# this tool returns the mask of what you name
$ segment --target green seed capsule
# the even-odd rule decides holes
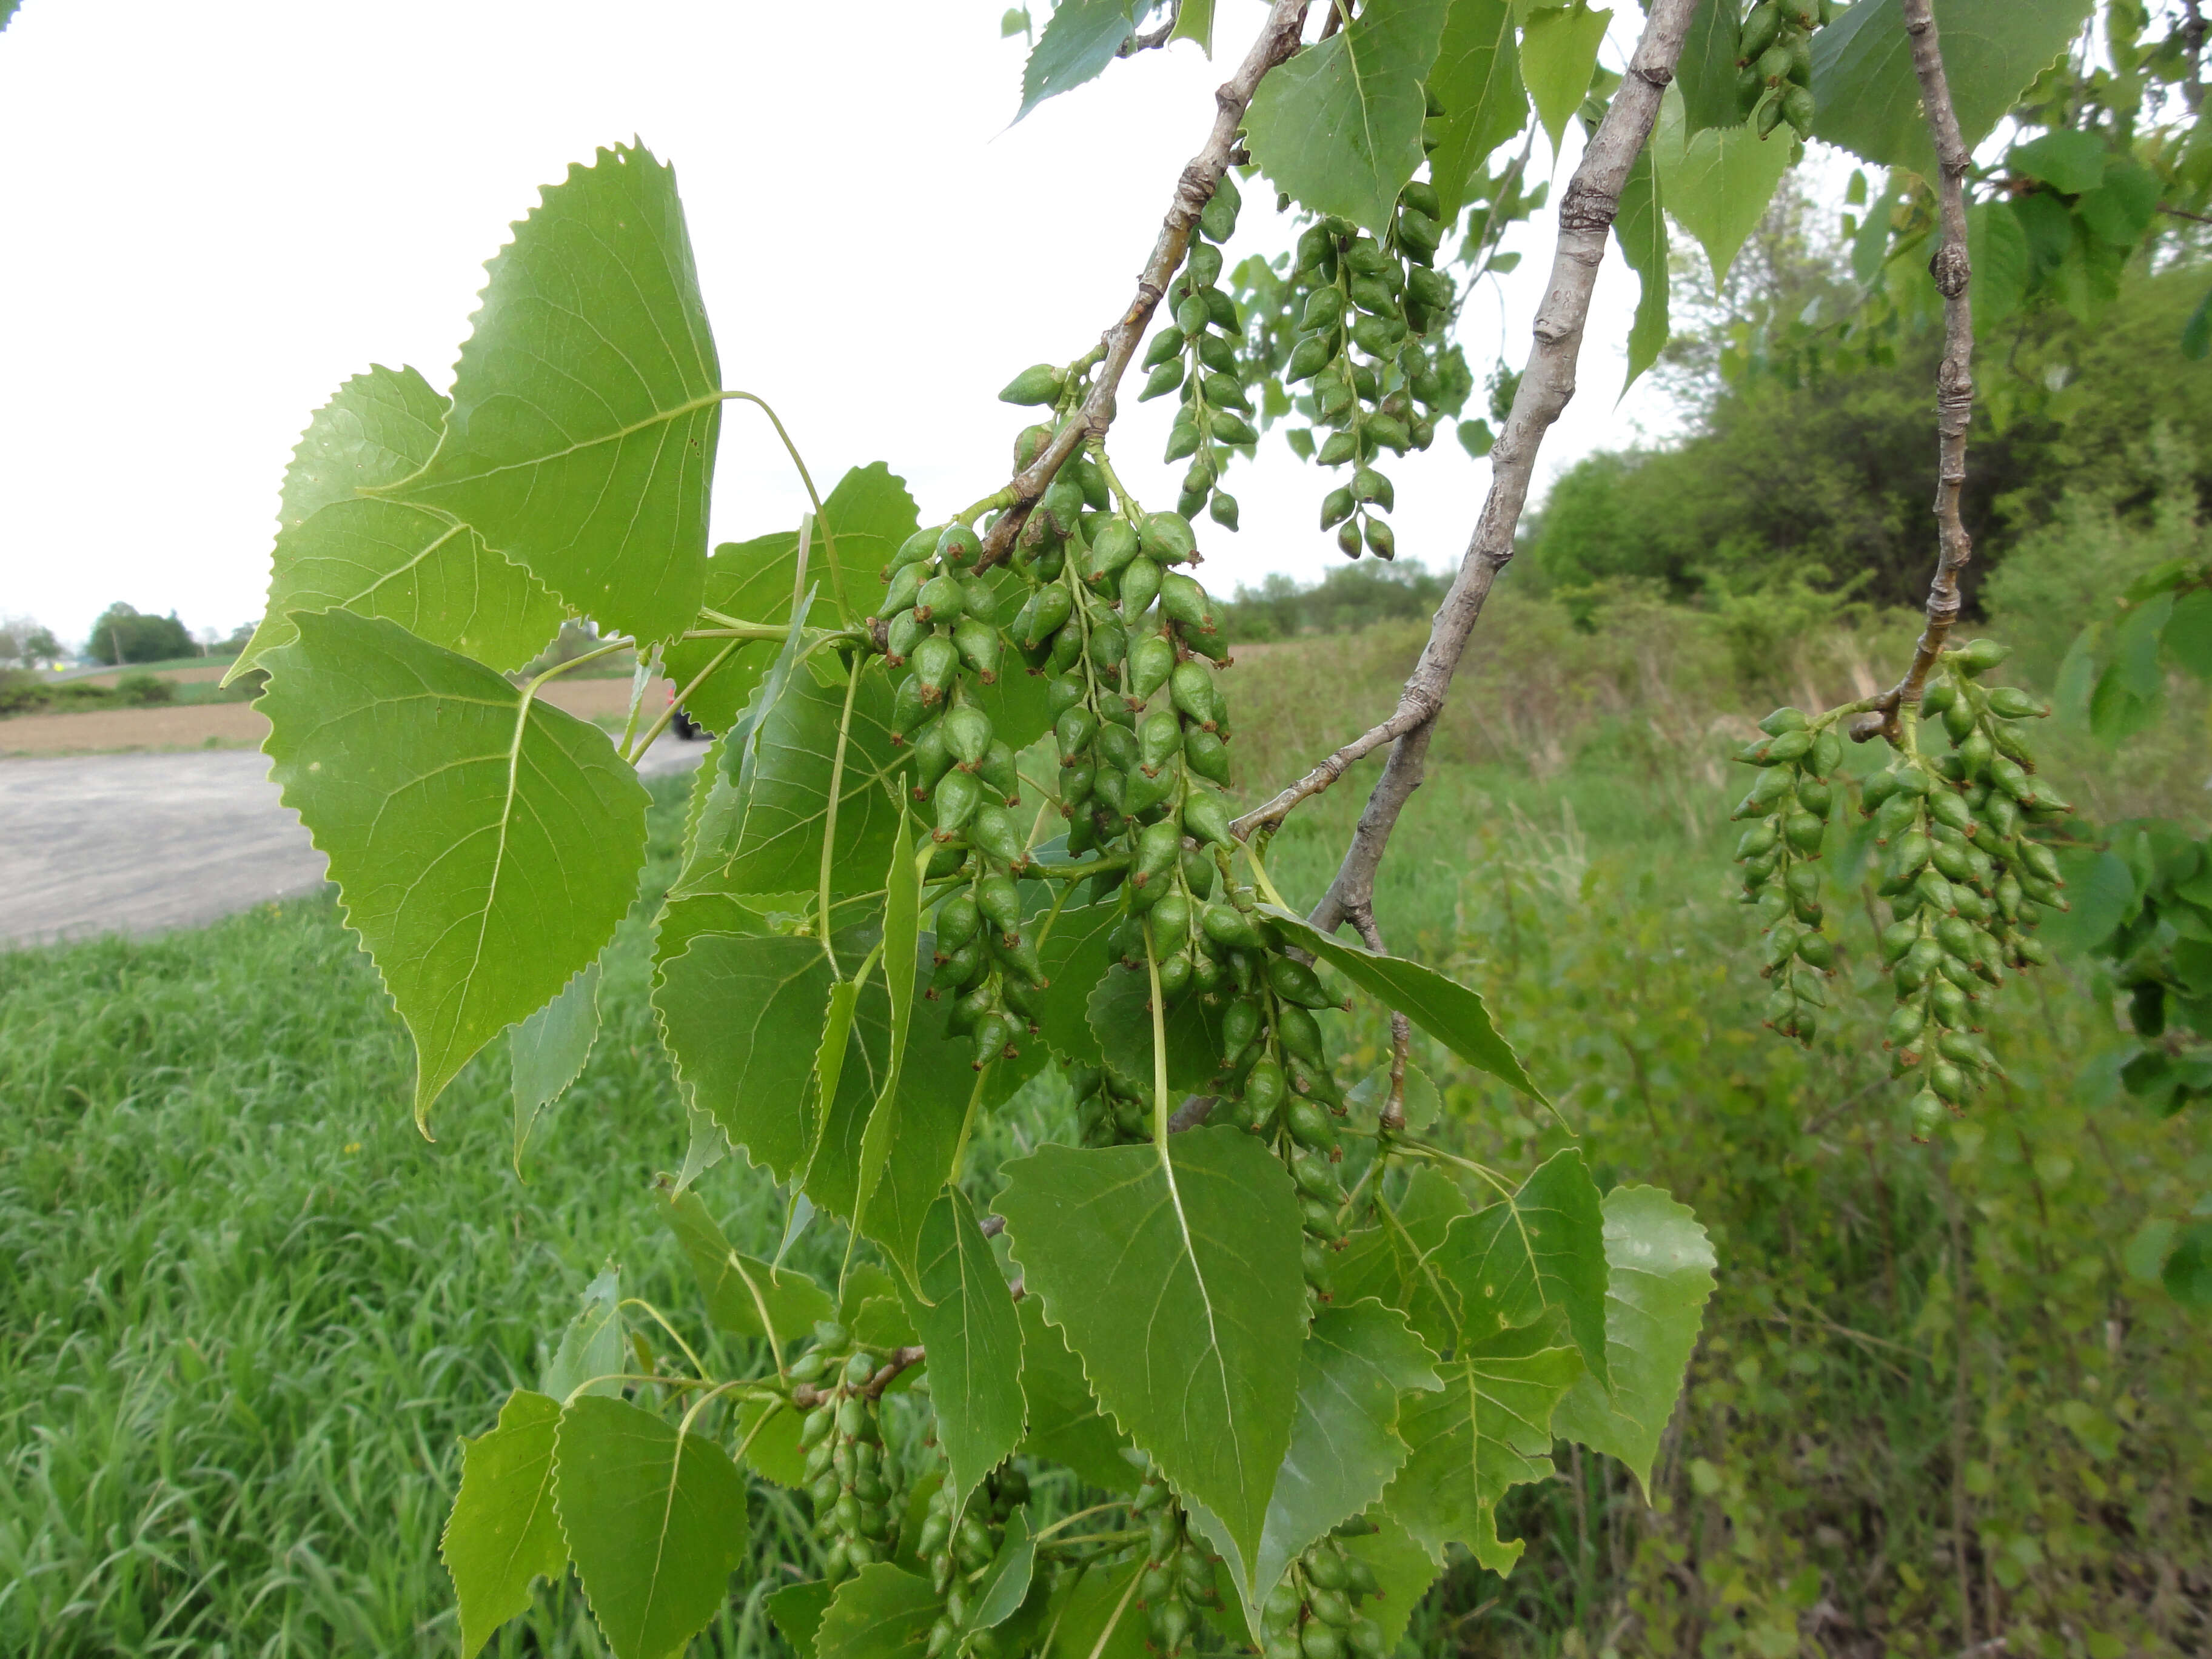
[[[1139,708],[1167,681],[1173,670],[1176,653],[1171,643],[1157,635],[1147,635],[1130,649],[1127,670],[1128,681],[1127,696]]]
[[[1192,794],[1184,805],[1183,823],[1186,830],[1203,843],[1223,847],[1233,847],[1235,843],[1231,830],[1227,805],[1219,795],[1207,792]]]
[[[1163,574],[1159,597],[1163,612],[1182,629],[1208,634],[1216,631],[1217,621],[1204,588],[1198,581],[1179,572],[1170,570]]]
[[[1245,1079],[1243,1097],[1252,1109],[1255,1121],[1264,1122],[1270,1119],[1281,1104],[1287,1093],[1286,1081],[1280,1066],[1272,1059],[1264,1057],[1255,1063]]]
[[[1160,591],[1162,574],[1160,566],[1146,556],[1132,560],[1121,572],[1118,592],[1120,608],[1126,622],[1139,623]]]
[[[938,951],[946,955],[965,945],[975,937],[984,916],[975,894],[962,892],[954,894],[941,903],[936,914],[935,933]],[[1018,900],[1014,911],[1018,921]]]
[[[1335,1006],[1310,967],[1289,957],[1272,954],[1267,960],[1266,971],[1270,988],[1284,1000],[1310,1009],[1322,1009]]]
[[[988,715],[973,703],[959,702],[946,710],[943,722],[946,744],[958,763],[971,769],[984,758],[994,738],[993,726]]]
[[[1200,729],[1186,733],[1183,746],[1184,763],[1193,773],[1220,786],[1228,787],[1231,775],[1226,745],[1215,733]]]
[[[950,841],[963,830],[981,800],[981,785],[971,774],[957,770],[948,773],[938,784],[933,794],[934,834],[937,840]]]
[[[1180,390],[1185,383],[1186,369],[1182,362],[1178,358],[1161,362],[1151,369],[1138,395],[1138,401],[1148,401]]]
[[[1285,1053],[1317,1067],[1327,1065],[1321,1030],[1312,1014],[1305,1009],[1292,1004],[1278,1008],[1275,1028],[1277,1037]]]
[[[1294,1095],[1290,1096],[1285,1121],[1293,1139],[1300,1146],[1310,1150],[1326,1152],[1338,1145],[1335,1131],[1327,1109],[1315,1101]],[[1250,1093],[1250,1087],[1248,1082],[1248,1098]]]
[[[1745,830],[1739,840],[1734,856],[1739,860],[1760,859],[1775,848],[1780,838],[1780,817],[1777,816],[1759,820]]]
[[[1026,863],[1027,854],[1024,835],[1006,809],[995,804],[980,804],[975,811],[969,832],[971,842],[992,859],[1017,866]]]
[[[1171,708],[1157,709],[1145,717],[1139,728],[1139,764],[1148,776],[1157,776],[1161,768],[1182,748],[1182,729],[1181,719]]]

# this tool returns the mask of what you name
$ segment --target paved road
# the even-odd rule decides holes
[[[109,933],[143,934],[204,923],[261,902],[315,890],[324,880],[325,861],[266,775],[269,760],[251,750],[0,760],[0,946],[43,943]],[[706,747],[668,739],[656,744],[642,769],[653,773],[687,769]]]

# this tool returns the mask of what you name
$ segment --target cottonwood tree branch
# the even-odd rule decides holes
[[[1065,462],[1086,439],[1103,439],[1115,416],[1115,392],[1188,247],[1191,231],[1225,172],[1238,129],[1261,81],[1271,69],[1293,54],[1298,45],[1310,0],[1274,0],[1266,22],[1234,76],[1216,90],[1217,115],[1205,145],[1182,171],[1152,252],[1139,277],[1136,295],[1119,319],[1101,336],[1102,359],[1088,392],[1074,416],[1062,424],[1043,451],[1000,493],[1004,510],[984,538],[975,568],[980,570],[1005,561],[1030,511]]]
[[[1652,130],[1663,90],[1671,81],[1697,0],[1654,0],[1628,73],[1585,151],[1561,202],[1553,269],[1534,325],[1533,348],[1504,430],[1493,448],[1492,487],[1457,574],[1435,616],[1429,641],[1401,693],[1397,713],[1371,732],[1363,754],[1387,740],[1391,751],[1335,878],[1309,920],[1324,933],[1370,910],[1374,878],[1395,823],[1422,778],[1434,722],[1496,576],[1510,560],[1541,440],[1574,394],[1577,357],[1598,270],[1627,175]]]
[[[1960,502],[1966,476],[1966,439],[1973,409],[1971,271],[1964,179],[1972,162],[1950,94],[1931,0],[1902,0],[1902,9],[1925,115],[1938,164],[1941,240],[1930,261],[1930,273],[1945,302],[1945,347],[1937,373],[1938,483],[1934,508],[1939,523],[1939,560],[1925,605],[1925,624],[1905,677],[1850,722],[1850,735],[1861,743],[1879,734],[1895,744],[1902,740],[1902,719],[1917,707],[1927,681],[1957,621],[1961,606],[1960,576],[1972,558],[1972,543],[1961,519]]]

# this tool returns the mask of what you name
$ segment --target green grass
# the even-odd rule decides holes
[[[1557,1119],[1425,1047],[1457,1145],[1502,1167],[1525,1167],[1576,1128],[1604,1179],[1656,1180],[1698,1208],[1720,1246],[1723,1285],[1648,1506],[1617,1466],[1563,1459],[1559,1480],[1516,1495],[1504,1521],[1530,1548],[1510,1581],[1458,1564],[1417,1615],[1410,1650],[1425,1654],[1958,1652],[1963,1578],[1981,1640],[2002,1631],[2013,1654],[2203,1652],[2212,1587],[2212,1413],[2201,1378],[2205,1331],[2136,1276],[2126,1250],[2137,1225],[2212,1187],[2202,1117],[2154,1121],[2118,1093],[2112,1064],[2127,1042],[2097,984],[2074,967],[2005,990],[1998,1036],[2013,1081],[1932,1148],[1906,1139],[1877,1047],[1878,1009],[1856,1003],[1808,1053],[1761,1031],[1748,916],[1729,900],[1723,797],[1691,748],[1680,763],[1599,710],[1547,776],[1467,757],[1440,765],[1401,824],[1377,904],[1393,946],[1445,965],[1484,992],[1559,1108]],[[27,1655],[450,1654],[456,1627],[434,1542],[458,1474],[458,1436],[482,1432],[605,1259],[725,1364],[653,1212],[649,1180],[683,1156],[682,1121],[646,1007],[643,924],[629,922],[603,994],[607,1022],[586,1076],[541,1125],[516,1176],[502,1065],[487,1056],[441,1101],[428,1144],[410,1127],[405,1038],[326,900],[264,908],[197,933],[0,955],[0,1650]],[[772,1651],[755,1587],[808,1557],[793,1500],[756,1484],[755,1566],[701,1651]],[[1293,899],[1319,892],[1361,802],[1364,772],[1302,812],[1275,843],[1271,865]],[[582,1656],[601,1651],[577,1595],[550,1588],[498,1650]],[[743,1248],[772,1249],[776,1219],[764,1182],[728,1161],[702,1188]],[[1061,1110],[1048,1087],[1010,1110],[978,1146],[984,1184],[1003,1148],[1050,1132]],[[1381,1063],[1387,1032],[1364,1014],[1345,1034],[1346,1072]],[[800,1266],[830,1267],[841,1241],[821,1227],[798,1241]],[[665,879],[676,787],[659,783],[656,877]],[[1388,694],[1381,668],[1314,723]],[[1855,952],[1837,992],[1866,976]]]

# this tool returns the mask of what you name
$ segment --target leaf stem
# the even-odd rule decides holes
[[[815,519],[820,523],[827,554],[831,564],[832,590],[842,622],[848,629],[854,625],[854,617],[844,591],[832,526],[826,515],[823,502],[804,460],[773,408],[763,399],[748,392],[724,392],[725,399],[750,402],[766,414],[797,471],[811,504]],[[806,542],[803,536],[800,544],[800,559],[805,559]]]
[[[1116,1500],[1104,1504],[1094,1505],[1080,1510],[1042,1528],[1033,1534],[1033,1541],[1039,1541],[1075,1522],[1110,1510],[1127,1507],[1127,1500]]]
[[[1164,1164],[1167,1162],[1170,1109],[1164,1024],[1164,1000],[1149,917],[1142,924],[1150,992],[1150,1006],[1152,1030],[1155,1093],[1154,1111],[1154,1140]]]
[[[839,724],[826,808],[819,878],[820,922],[823,950],[830,963],[833,983],[842,980],[830,941],[830,891],[836,832],[852,720],[862,665],[857,659],[848,661],[848,686]]]
[[[707,1369],[682,1335],[652,1303],[638,1297],[624,1297],[617,1304],[618,1308],[631,1307],[641,1309],[666,1332],[683,1351],[698,1376],[704,1379]]]
[[[650,748],[673,720],[676,713],[712,674],[719,670],[728,659],[746,641],[732,638],[680,692],[671,697],[668,706],[648,729],[634,750],[626,751],[623,757],[634,765]]]

